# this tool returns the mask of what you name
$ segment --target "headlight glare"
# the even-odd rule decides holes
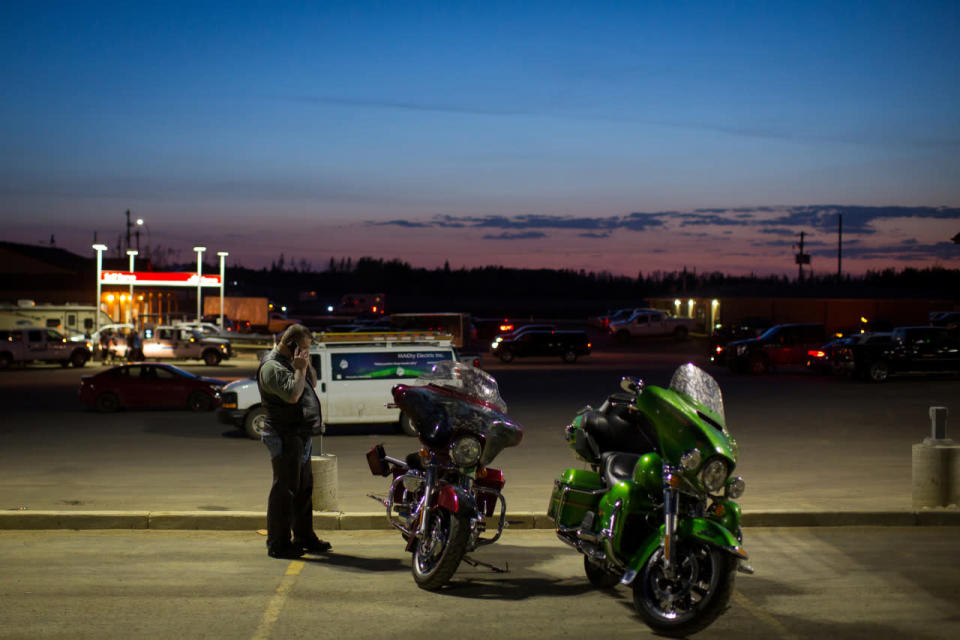
[[[701,475],[701,480],[708,491],[713,492],[719,491],[723,487],[726,480],[728,472],[726,463],[720,459],[715,459],[708,462],[703,468]]]
[[[734,500],[739,498],[743,495],[745,488],[745,483],[742,477],[737,476],[728,480],[726,484],[725,491],[726,497]]]
[[[479,460],[482,450],[481,442],[477,438],[470,436],[466,436],[455,441],[451,447],[451,458],[456,465],[460,467],[471,467],[476,465]]]
[[[697,469],[701,462],[701,452],[697,449],[693,449],[688,451],[681,456],[681,463],[684,468],[689,471],[693,471]]]

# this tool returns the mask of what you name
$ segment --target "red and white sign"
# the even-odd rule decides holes
[[[198,287],[198,274],[188,272],[137,272],[115,271],[101,271],[101,284],[106,285],[165,286]],[[221,287],[220,275],[204,274],[199,277],[199,287]]]

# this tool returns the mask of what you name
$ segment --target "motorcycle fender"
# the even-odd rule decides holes
[[[738,558],[745,559],[749,558],[734,534],[716,521],[704,518],[688,518],[681,521],[678,525],[678,537],[682,539],[696,539],[726,551]]]
[[[656,550],[661,547],[665,532],[665,528],[662,524],[658,531],[652,533],[642,542],[637,551],[626,564],[626,568],[621,583],[627,585],[631,584],[634,579]]]
[[[685,518],[678,523],[677,532],[677,537],[681,539],[696,539],[710,545],[724,550],[741,559],[748,559],[747,554],[733,534],[717,522],[703,518]],[[627,563],[622,583],[629,586],[653,554],[662,545],[665,532],[665,528],[662,524],[658,531],[651,534],[645,539],[631,559]]]
[[[477,517],[477,509],[471,497],[464,491],[460,488],[449,484],[441,484],[438,488],[436,501],[436,505],[445,509],[454,514],[463,515],[471,519]]]

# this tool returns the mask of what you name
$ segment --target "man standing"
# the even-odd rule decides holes
[[[304,325],[294,324],[286,329],[279,344],[264,358],[257,372],[257,381],[266,415],[262,439],[270,453],[273,472],[273,481],[268,500],[267,517],[267,554],[274,558],[295,559],[306,553],[322,553],[330,550],[331,545],[316,536],[312,523],[312,501],[313,479],[310,461],[313,430],[321,427],[320,404],[314,389],[317,380],[316,373],[309,361],[309,348],[312,342],[312,334]]]

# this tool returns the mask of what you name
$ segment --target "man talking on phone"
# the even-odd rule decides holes
[[[273,481],[268,500],[267,517],[267,554],[273,558],[296,559],[307,553],[322,553],[331,550],[331,544],[319,539],[313,529],[312,514],[313,475],[310,462],[313,432],[322,428],[320,405],[315,390],[317,375],[310,363],[309,353],[312,337],[310,329],[295,323],[286,329],[278,345],[265,356],[257,372],[257,380],[262,402],[266,412],[262,440],[268,449],[272,461]]]

